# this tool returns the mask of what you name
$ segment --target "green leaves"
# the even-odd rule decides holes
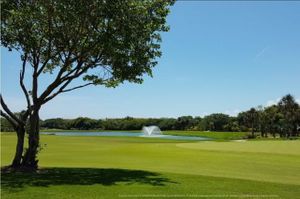
[[[109,87],[114,86],[125,81],[141,83],[143,74],[151,75],[151,70],[157,63],[157,57],[161,57],[160,46],[161,39],[160,32],[169,30],[166,24],[166,18],[169,11],[169,6],[173,5],[174,0],[155,0],[151,1],[147,0],[117,0],[113,1],[97,0],[83,0],[71,1],[67,0],[37,1],[14,1],[4,0],[2,4],[2,10],[3,10],[1,22],[2,33],[1,38],[2,45],[8,48],[17,50],[22,53],[27,52],[28,58],[32,65],[45,66],[43,72],[52,73],[55,68],[60,68],[67,65],[70,72],[81,61],[85,62],[81,66],[88,67],[89,75],[84,76],[84,80],[93,82],[96,84],[103,84]],[[92,69],[93,73],[91,76],[89,70]],[[109,80],[106,79],[109,70]],[[68,63],[71,59],[73,62]]]

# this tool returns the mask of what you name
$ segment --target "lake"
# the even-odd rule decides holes
[[[148,136],[143,133],[135,132],[108,132],[81,132],[71,132],[67,131],[69,132],[41,132],[41,134],[59,136],[114,136],[118,137],[122,136],[127,137],[136,137],[153,138],[164,139],[183,140],[212,140],[211,138],[203,137],[185,136],[181,136],[163,135],[156,135]]]

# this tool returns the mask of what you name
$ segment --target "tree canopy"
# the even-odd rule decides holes
[[[24,164],[30,167],[37,167],[36,155],[39,147],[39,112],[42,106],[60,94],[91,85],[103,85],[107,87],[115,87],[124,82],[142,83],[144,75],[152,75],[152,69],[157,63],[157,58],[161,56],[160,46],[161,38],[160,33],[169,29],[166,23],[166,18],[169,12],[169,7],[175,2],[171,0],[116,0],[112,1],[100,0],[78,0],[74,1],[66,0],[34,1],[20,0],[2,0],[1,5],[1,44],[10,50],[20,51],[22,63],[19,82],[26,99],[27,107],[21,118],[16,117],[10,110],[1,94],[1,105],[4,111],[0,114],[9,121],[19,136],[24,138],[25,125],[29,119],[29,147],[24,156]],[[45,89],[40,89],[39,83],[45,73],[53,76],[53,81],[48,84]],[[24,82],[27,76],[33,84],[29,87]],[[81,78],[84,82],[74,86],[74,80]],[[33,70],[25,72],[28,67]],[[25,75],[32,71],[30,75]]]

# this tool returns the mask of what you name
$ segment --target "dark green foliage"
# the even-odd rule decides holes
[[[70,124],[73,128],[83,130],[96,129],[100,129],[101,127],[97,120],[92,119],[85,117],[80,117],[74,120],[72,120],[71,124]]]
[[[176,128],[176,124],[177,120],[173,118],[161,118],[159,123],[158,126],[159,126],[161,130],[175,130]]]
[[[237,117],[233,117],[228,115],[219,113],[206,116],[202,118],[200,117],[184,116],[177,118],[134,118],[130,117],[111,119],[98,120],[87,118],[79,118],[71,120],[67,120],[59,118],[44,120],[41,127],[48,129],[54,128],[59,129],[96,130],[141,130],[143,126],[156,125],[162,130],[172,130],[213,131],[236,132],[252,132],[250,137],[253,138],[256,136],[255,132],[261,132],[261,137],[266,137],[269,133],[273,136],[279,135],[282,137],[298,136],[300,128],[300,109],[298,104],[290,96],[282,98],[284,99],[277,105],[275,105],[268,107],[256,109],[252,108],[247,111],[239,113]]]
[[[230,117],[230,118],[227,124],[224,125],[223,128],[224,131],[237,132],[241,132],[241,129],[238,123],[237,117]]]
[[[125,118],[97,120],[89,118],[84,118],[80,117],[75,119],[65,119],[57,118],[44,120],[41,124],[41,127],[45,129],[57,129],[70,130],[74,129],[79,130],[132,130],[141,130],[143,126],[157,125],[163,130],[171,130],[176,129],[176,119],[170,118],[135,118],[127,117]]]
[[[218,113],[216,114],[212,114],[204,117],[202,121],[202,126],[203,130],[216,131],[223,131],[227,128],[229,128],[229,127],[225,125],[228,125],[230,121],[230,116],[225,114]]]
[[[49,119],[42,121],[41,126],[44,127],[52,129],[69,129],[70,127],[70,121],[66,119],[58,118],[52,118],[54,119]]]
[[[267,136],[267,133],[271,133],[275,138],[276,133],[281,134],[281,125],[283,116],[280,112],[277,105],[273,105],[273,106],[266,107],[264,110],[260,111],[260,130],[263,137]]]
[[[274,138],[277,134],[281,137],[290,137],[299,136],[300,118],[299,113],[300,109],[299,105],[292,96],[288,94],[288,95],[284,96],[277,105],[270,106],[263,109],[259,111],[259,123],[258,121],[259,127],[258,129],[261,133],[261,137],[266,137],[269,132]]]
[[[193,129],[191,128],[195,125],[194,120],[192,116],[184,116],[177,118],[177,120],[175,125],[175,129],[178,130],[184,130]]]
[[[254,132],[258,131],[259,127],[259,113],[255,108],[251,108],[251,109],[245,112],[239,113],[238,118],[239,124],[244,127],[249,128],[247,129],[251,130],[252,134],[251,138],[253,138],[255,137]]]
[[[295,136],[296,136],[300,133],[297,132],[299,127],[300,127],[299,110],[300,109],[299,104],[298,105],[294,98],[294,97],[289,94],[282,98],[278,104],[278,107],[279,111],[282,115],[281,121],[282,125],[281,124],[282,131],[286,137]]]
[[[160,32],[164,31],[168,31],[169,27],[166,24],[166,17],[169,12],[169,6],[173,4],[174,0],[158,0],[154,1],[142,0],[116,0],[112,1],[98,0],[88,1],[84,0],[68,1],[70,0],[50,1],[24,1],[2,0],[1,27],[2,31],[1,40],[2,45],[10,49],[14,49],[26,54],[28,62],[37,67],[39,61],[43,68],[43,72],[48,72],[53,73],[57,69],[64,68],[65,71],[71,71],[76,65],[80,65],[81,70],[85,68],[82,76],[84,80],[97,84],[101,84],[110,87],[114,87],[125,81],[141,83],[143,74],[152,75],[151,70],[157,63],[156,58],[161,55],[160,48],[161,39]]]
[[[11,132],[15,131],[15,130],[11,124],[11,123],[8,122],[7,119],[6,119],[2,117],[0,118],[1,120],[0,131],[3,132]]]

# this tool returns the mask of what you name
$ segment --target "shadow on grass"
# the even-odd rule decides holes
[[[133,184],[135,183],[146,184],[154,186],[163,186],[167,183],[176,183],[171,181],[167,178],[161,177],[160,173],[155,173],[147,171],[139,170],[115,169],[107,169],[85,168],[49,168],[41,170],[39,173],[22,173],[18,172],[14,173],[1,173],[1,185],[3,189],[11,190],[20,189],[30,186],[41,187],[45,187],[53,185],[91,185],[98,184],[108,186],[114,185],[118,183]]]

